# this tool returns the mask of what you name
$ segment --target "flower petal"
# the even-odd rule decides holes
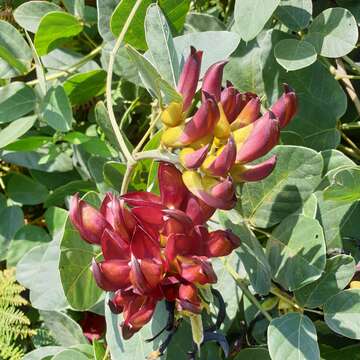
[[[296,113],[298,106],[297,101],[297,97],[293,89],[292,89],[286,84],[284,84],[284,93],[276,103],[272,106],[271,110],[279,120],[281,129],[285,127],[292,119]]]
[[[220,257],[229,255],[232,251],[240,245],[240,239],[236,235],[229,231],[217,230],[209,233],[209,239],[206,245],[207,247],[207,252],[206,257]]]
[[[228,61],[219,61],[208,68],[203,78],[202,91],[207,93],[214,97],[217,103],[220,101],[222,79],[224,66],[226,65]],[[203,101],[205,101],[205,98],[203,94]]]
[[[110,229],[105,229],[102,236],[101,241],[102,252],[105,260],[118,259],[130,259],[130,247],[129,243],[120,236],[120,234]]]
[[[150,192],[140,191],[136,191],[138,192],[133,192],[127,193],[121,196],[121,197],[128,205],[133,206],[152,206],[158,204],[156,205],[162,206],[161,198],[157,195],[154,194]]]
[[[210,144],[208,144],[195,151],[193,148],[186,148],[182,149],[179,155],[180,161],[183,166],[189,169],[195,169],[199,168],[205,159],[210,147]]]

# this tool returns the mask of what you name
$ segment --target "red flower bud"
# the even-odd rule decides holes
[[[185,148],[179,153],[180,160],[183,166],[189,169],[195,169],[199,168],[204,161],[209,150],[210,146],[210,144],[208,144],[195,151],[193,148]]]
[[[216,274],[215,274],[210,262],[206,258],[202,257],[197,257],[193,256],[190,260],[190,258],[182,257],[179,261],[180,271],[181,277],[190,282],[191,283],[197,283],[201,285],[207,284],[216,283],[217,279]]]
[[[278,142],[280,134],[279,123],[272,112],[267,112],[262,117],[246,127],[235,131],[234,136],[237,146],[237,151],[236,162],[243,163],[250,162],[264,155],[274,147]],[[242,131],[246,132],[248,127],[250,127],[250,132],[243,142],[237,142],[237,136],[236,132],[240,132]]]
[[[198,295],[198,293],[197,289],[194,285],[190,284],[181,284],[179,288],[177,307],[179,311],[189,311],[193,313],[197,314],[201,313],[201,301]]]
[[[207,257],[220,257],[228,255],[236,248],[240,245],[240,239],[236,235],[229,231],[217,230],[209,233],[209,239],[207,245]]]
[[[216,102],[213,97],[205,94],[205,99],[191,120],[185,124],[185,127],[179,139],[182,144],[187,145],[192,143],[212,133],[214,129],[215,125],[218,120],[220,115],[218,107]]]
[[[106,220],[101,214],[101,213],[91,206],[84,201],[79,199],[79,195],[77,194],[72,197],[69,214],[71,220],[73,224],[79,232],[82,238],[88,242],[94,244],[100,244],[102,234],[105,229],[106,228],[111,226]]]
[[[272,106],[271,110],[279,120],[281,129],[285,127],[293,118],[297,111],[297,98],[294,90],[290,88],[287,84],[284,84],[284,93],[276,103]]]
[[[182,71],[179,78],[178,87],[179,92],[183,95],[183,111],[186,112],[190,106],[196,91],[200,73],[202,56],[203,52],[201,51],[197,51],[192,45],[190,49],[190,54],[185,63]]]
[[[220,61],[210,66],[206,72],[203,79],[202,89],[203,93],[203,102],[206,98],[205,92],[209,94],[218,102],[220,101],[222,79],[224,66],[226,65],[228,61]]]
[[[234,131],[238,129],[248,125],[252,123],[258,119],[260,112],[260,105],[261,105],[259,97],[254,97],[248,102],[231,125],[231,130]]]

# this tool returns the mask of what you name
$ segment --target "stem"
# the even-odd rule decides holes
[[[359,154],[358,154],[351,148],[344,146],[340,144],[338,147],[339,150],[352,157],[360,161],[360,157]]]
[[[360,155],[360,150],[354,142],[345,134],[341,131],[341,135],[344,140],[348,142],[348,144],[352,147],[354,151]]]
[[[122,129],[125,121],[128,116],[133,109],[137,106],[140,99],[138,96],[134,101],[133,100],[128,108],[127,108],[120,121],[120,126],[119,124],[120,129]]]
[[[354,62],[351,58],[347,56],[343,56],[342,59],[347,63],[355,70],[358,72],[360,72],[360,66]]]
[[[54,74],[50,75],[45,78],[47,82],[48,81],[54,80],[70,74],[74,72],[83,65],[89,61],[93,58],[99,53],[101,52],[103,46],[99,46],[93,50],[88,54],[81,59],[76,63],[67,69],[64,70]],[[35,85],[40,81],[37,79],[26,82],[26,85]]]
[[[356,121],[358,122],[354,122],[341,124],[341,129],[344,130],[359,130],[360,128],[360,121]]]
[[[274,294],[276,296],[280,299],[289,304],[296,309],[302,312],[305,310],[297,304],[290,296],[275,286],[272,286],[270,290],[270,293]]]
[[[153,160],[169,162],[174,164],[178,164],[179,163],[178,156],[175,155],[170,153],[163,153],[159,150],[148,150],[150,151],[145,151],[137,153],[134,154],[134,160],[136,161],[148,159],[153,159]]]
[[[111,93],[112,89],[112,83],[113,69],[116,55],[118,51],[128,29],[134,17],[137,10],[141,4],[142,0],[137,0],[130,13],[115,44],[115,45],[110,54],[108,68],[107,72],[106,87],[106,96],[107,108],[110,121],[116,138],[118,142],[119,146],[128,162],[129,163],[134,162],[131,154],[127,147],[116,120],[113,108],[112,95]]]
[[[109,346],[107,346],[106,349],[106,351],[102,360],[107,360],[110,350],[109,351]]]
[[[124,177],[122,182],[121,191],[120,190],[121,195],[125,194],[127,192],[129,184],[131,179],[137,163],[133,161],[128,163]]]
[[[346,91],[347,91],[349,96],[353,102],[356,108],[359,115],[360,115],[360,101],[352,84],[349,78],[344,77],[340,80],[345,84]],[[341,59],[336,59],[337,68],[336,70],[336,74],[335,78],[339,75],[343,76],[347,76],[347,74],[343,63]]]
[[[149,126],[149,127],[143,137],[135,148],[133,152],[133,154],[137,153],[142,147],[146,140],[150,135],[161,115],[161,113],[158,113],[156,117],[153,119],[152,120]]]
[[[239,286],[246,297],[255,305],[268,321],[271,321],[272,319],[271,315],[265,310],[263,308],[261,304],[251,292],[249,291],[247,281],[243,279],[240,278],[238,274],[235,270],[226,260],[222,259],[223,262],[226,269],[233,278],[238,286]]]

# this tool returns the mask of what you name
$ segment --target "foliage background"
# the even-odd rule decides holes
[[[226,300],[228,317],[222,330],[227,335],[233,359],[338,359],[345,356],[352,359],[359,357],[360,321],[360,293],[355,264],[359,261],[360,172],[359,167],[360,102],[358,97],[360,73],[357,48],[360,5],[357,0],[217,0],[159,0],[158,4],[166,19],[146,17],[146,9],[153,1],[143,0],[124,40],[141,53],[133,53],[122,45],[115,59],[111,95],[118,124],[130,153],[144,138],[151,123],[152,129],[143,149],[149,150],[158,148],[160,124],[153,124],[160,107],[172,93],[168,67],[176,66],[163,54],[169,45],[156,29],[170,29],[180,59],[190,44],[204,51],[204,69],[215,61],[229,57],[224,78],[233,82],[239,90],[256,92],[261,98],[266,109],[279,97],[284,81],[294,88],[299,98],[299,111],[292,123],[282,132],[281,144],[272,151],[280,156],[274,174],[261,182],[246,184],[238,189],[240,200],[235,210],[217,213],[211,227],[229,227],[242,238],[242,246],[228,259],[214,263],[219,279],[217,286]],[[24,359],[106,359],[109,350],[113,359],[141,359],[159,344],[144,343],[162,324],[165,309],[159,308],[153,323],[127,343],[120,339],[117,326],[121,320],[104,308],[104,296],[94,283],[89,267],[92,257],[99,255],[98,250],[83,242],[67,221],[68,200],[73,193],[79,192],[95,205],[106,191],[119,191],[126,168],[125,160],[112,131],[104,102],[109,55],[135,1],[127,0],[4,1],[0,2],[0,187],[0,259],[2,268],[16,267],[17,281],[29,290],[22,294],[32,304],[19,303],[36,335],[15,337],[11,342],[27,353]],[[107,318],[106,347],[104,338],[89,344],[79,324],[86,310],[102,314]],[[146,160],[138,163],[130,190],[156,190],[156,162]],[[186,323],[171,343],[165,358],[185,358],[191,343]],[[223,355],[216,343],[202,346],[201,359],[222,359]]]

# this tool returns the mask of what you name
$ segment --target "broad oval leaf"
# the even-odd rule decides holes
[[[31,129],[35,122],[38,116],[34,115],[32,116],[25,117],[14,121],[0,131],[0,148],[6,147],[8,145],[12,143],[27,132],[27,131]]]
[[[264,348],[260,348],[252,347],[251,348],[247,348],[242,350],[238,353],[234,359],[235,360],[271,360],[270,357],[268,350]]]
[[[352,278],[355,272],[355,261],[351,256],[345,255],[337,255],[327,260],[326,267],[324,273],[320,278],[296,291],[295,292],[295,296],[298,303],[304,307],[315,308],[323,304],[332,296],[336,294],[345,288]]]
[[[360,338],[360,289],[349,289],[339,293],[328,300],[324,306],[324,318],[326,323],[333,331],[346,337],[359,340]]]
[[[307,27],[311,19],[312,13],[313,8],[311,0],[281,0],[280,4],[275,13],[276,17],[285,25],[289,28],[295,31],[299,31]]]
[[[74,349],[66,349],[58,353],[54,356],[53,355],[52,360],[68,360],[72,359],[81,360],[89,360],[89,357],[88,357],[84,354],[81,352]]]
[[[235,23],[235,28],[240,35],[243,40],[248,41],[254,39],[260,32],[264,27],[266,23],[270,18],[276,9],[280,2],[280,0],[237,0],[235,3],[234,15]]]
[[[324,270],[326,261],[326,248],[322,228],[317,220],[301,215],[291,215],[282,221],[273,231],[267,243],[266,253],[270,264],[274,280],[279,283],[286,289],[292,291],[308,284],[319,278]]]
[[[68,218],[64,231],[60,247],[60,256],[59,267],[61,279],[65,295],[70,305],[77,310],[87,310],[93,306],[100,298],[102,291],[97,285],[91,271],[91,263],[94,258],[99,258],[101,252],[99,247],[93,246],[84,241],[76,229],[75,229]]]
[[[268,344],[270,355],[272,360],[281,360],[285,359],[290,360],[320,360],[320,355],[319,348],[317,342],[317,336],[315,327],[311,320],[305,315],[298,313],[289,313],[271,321],[268,330]]]
[[[42,360],[48,357],[53,356],[66,349],[64,347],[56,346],[45,346],[34,350],[26,354],[23,358],[23,360]]]
[[[68,39],[78,35],[83,30],[83,26],[78,19],[71,14],[59,11],[55,11],[46,14],[42,19],[35,34],[34,44],[39,56],[46,55]]]
[[[0,20],[0,78],[9,78],[25,74],[30,71],[32,59],[32,52],[28,44],[16,28],[6,21]]]
[[[358,39],[358,32],[357,23],[351,12],[343,8],[330,8],[325,10],[319,15],[314,20],[309,28],[309,32],[305,38],[305,40],[313,44],[318,53],[323,56],[333,58],[344,56],[354,49]]]
[[[29,177],[19,173],[15,173],[11,175],[6,187],[7,193],[9,197],[14,201],[26,205],[35,205],[44,202],[48,195],[48,191],[46,187],[38,182]]]
[[[34,247],[51,241],[49,234],[41,227],[29,224],[27,224],[18,230],[13,238],[10,242],[8,251],[7,256],[7,266],[15,266],[20,259],[31,249]]]
[[[152,62],[156,65],[156,67],[163,78],[175,87],[177,83],[179,75],[179,62],[171,32],[171,31],[163,13],[157,4],[151,4],[147,10],[145,20],[145,36]]]
[[[50,12],[57,11],[62,11],[62,8],[55,4],[47,1],[30,1],[24,3],[15,9],[14,14],[15,21],[22,27],[26,30],[35,33],[43,16]]]
[[[352,202],[356,201],[360,199],[360,167],[354,167],[341,170],[334,175],[332,183],[325,189],[323,195],[325,200],[331,200],[345,202]]]
[[[18,119],[24,115],[28,114],[30,112],[34,109],[36,101],[36,97],[33,89],[20,82],[13,82],[0,88],[0,123],[6,123]]]
[[[73,119],[71,105],[68,97],[64,89],[61,85],[59,85],[49,89],[45,97],[43,102],[42,113],[43,119],[53,128],[60,131],[65,132],[69,131],[71,128],[71,124]]]
[[[61,238],[61,233],[54,237],[53,241],[48,244],[40,245],[33,248],[27,253],[23,257],[18,263],[16,269],[16,278],[21,284],[30,290],[30,301],[33,307],[42,310],[61,310],[68,306],[61,283],[60,275],[58,269],[59,259],[60,255],[59,242]]]
[[[258,241],[255,235],[237,213],[233,210],[225,212],[223,211],[218,211],[219,220],[223,227],[232,231],[241,239],[241,245],[236,251],[237,255],[239,256],[248,275],[252,286],[256,292],[263,295],[268,294],[271,286],[271,269],[262,247]]]
[[[305,41],[301,41],[294,39],[286,39],[279,42],[274,49],[275,56],[278,63],[288,71],[292,71],[300,69],[306,67],[310,65],[316,61],[317,55],[316,51],[312,44]]]
[[[263,180],[258,182],[244,184],[241,193],[241,202],[244,215],[253,225],[264,228],[272,226],[278,223],[287,216],[295,211],[302,206],[318,185],[321,179],[323,165],[323,161],[320,154],[308,148],[292,146],[277,146],[266,158],[272,155],[276,154],[278,159],[276,166],[272,174]]]

